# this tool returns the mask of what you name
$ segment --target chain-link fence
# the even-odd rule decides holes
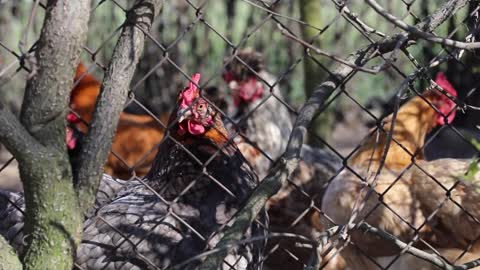
[[[111,151],[105,166],[105,175],[100,185],[95,208],[86,215],[83,242],[78,249],[75,267],[79,269],[191,269],[207,258],[221,257],[223,269],[365,269],[471,269],[478,265],[480,228],[477,155],[480,147],[477,43],[479,6],[477,1],[335,1],[244,1],[167,1],[146,38],[144,52],[130,85],[125,109],[120,116]],[[67,120],[67,146],[74,171],[93,117],[102,82],[102,77],[123,27],[129,23],[129,11],[139,6],[127,1],[106,0],[93,2],[87,45],[82,50],[82,62],[75,77]],[[2,1],[5,31],[0,38],[0,95],[15,113],[19,111],[24,82],[37,72],[34,54],[46,4],[41,1],[31,3]],[[21,256],[30,236],[22,234],[24,203],[22,195],[4,192],[2,200],[2,234]],[[0,179],[4,187],[20,189],[13,156],[3,149]],[[265,203],[266,212],[256,216],[262,198],[281,183],[281,189]],[[251,226],[238,225],[236,221],[255,219]],[[300,160],[294,172],[288,169],[298,156]],[[12,29],[20,29],[12,39],[5,35]],[[282,171],[288,171],[288,181],[280,182]],[[191,75],[201,72],[201,79]],[[248,218],[248,210],[255,214]]]

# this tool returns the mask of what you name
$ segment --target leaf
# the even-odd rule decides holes
[[[476,151],[480,151],[480,142],[474,138],[471,139],[471,144],[478,150]]]
[[[478,158],[474,158],[471,163],[470,163],[467,171],[464,177],[462,177],[466,180],[471,182],[475,180],[475,176],[480,170],[479,164],[478,162]]]
[[[467,181],[473,182],[475,180],[475,176],[480,170],[479,163],[479,159],[478,157],[474,157],[470,163],[467,171],[465,174],[462,178]],[[471,144],[478,150],[476,151],[480,151],[480,142],[475,139],[471,139]]]

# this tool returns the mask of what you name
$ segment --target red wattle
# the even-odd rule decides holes
[[[255,78],[251,78],[245,82],[240,84],[238,88],[238,94],[234,96],[234,103],[237,107],[241,102],[248,103],[253,102],[263,97],[264,89],[263,85]]]
[[[438,106],[439,110],[443,115],[439,115],[437,119],[437,124],[442,125],[446,124],[444,115],[448,115],[447,120],[448,123],[452,123],[456,115],[455,106],[455,102],[445,95],[441,94],[440,103],[442,105]],[[448,80],[446,76],[443,72],[438,72],[436,77],[435,82],[450,94],[454,97],[458,96],[456,89],[453,86]]]
[[[188,128],[189,132],[193,135],[200,135],[204,133],[205,131],[205,127],[202,125],[192,120],[188,120]]]
[[[177,132],[180,136],[181,136],[185,135],[187,131],[191,134],[194,135],[200,135],[206,132],[204,131],[206,130],[204,126],[197,122],[192,120],[184,120],[186,121],[182,121],[179,125],[179,128]]]
[[[72,129],[69,127],[67,127],[66,134],[66,140],[67,148],[70,150],[74,149],[76,147],[77,141],[75,137],[74,138],[74,133]]]

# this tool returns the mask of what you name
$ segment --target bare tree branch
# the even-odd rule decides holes
[[[282,158],[271,170],[270,174],[265,177],[249,198],[247,203],[237,215],[234,224],[225,230],[225,234],[215,248],[226,247],[218,252],[207,257],[200,267],[201,270],[208,270],[206,269],[216,270],[228,253],[233,247],[233,243],[241,240],[245,233],[257,216],[262,210],[270,197],[277,193],[290,174],[294,171],[298,164],[299,159],[286,160]]]
[[[435,30],[435,29],[468,3],[468,0],[449,0],[433,13],[429,16],[424,18],[421,22],[415,25],[418,30],[426,32],[431,32]],[[408,36],[408,46],[415,41],[416,37],[409,36],[409,32],[405,31],[394,35],[387,39],[382,41],[377,44],[378,54],[383,54],[392,51],[397,45],[400,36]]]
[[[389,241],[394,244],[399,248],[403,250],[407,253],[433,264],[441,269],[448,270],[471,269],[475,267],[480,265],[480,259],[475,260],[458,266],[452,265],[446,261],[438,255],[434,253],[430,253],[411,246],[403,242],[393,235],[383,230],[373,227],[367,223],[363,222],[358,225],[359,229],[368,233],[372,233],[384,239]]]
[[[420,249],[411,246],[400,240],[393,235],[381,229],[374,227],[369,224],[365,222],[362,222],[357,224],[353,223],[346,225],[342,225],[334,226],[330,228],[324,233],[319,236],[319,240],[320,246],[325,245],[331,238],[340,233],[346,229],[350,230],[357,229],[362,231],[368,233],[374,234],[381,238],[386,240],[393,244],[400,249],[411,255],[428,262],[444,270],[450,270],[471,269],[480,265],[480,259],[475,260],[461,265],[452,265],[448,262],[438,255],[434,253],[430,253]]]
[[[4,146],[8,149],[10,153],[19,159],[32,159],[36,158],[35,153],[40,151],[40,148],[43,148],[27,131],[21,124],[15,115],[12,114],[4,104],[0,102],[0,140]]]
[[[313,51],[314,53],[322,55],[327,57],[333,60],[343,64],[351,67],[357,70],[365,72],[371,74],[376,74],[382,70],[365,68],[360,66],[357,66],[347,61],[327,52],[322,50],[315,46],[309,43],[294,35],[284,28],[279,24],[277,24],[277,26],[281,33],[288,38],[293,40],[299,43],[305,47]]]
[[[77,169],[74,178],[79,198],[80,207],[85,211],[94,203],[97,189],[103,173],[103,165],[107,159],[112,142],[117,126],[120,114],[124,107],[129,89],[129,85],[133,76],[135,69],[143,50],[145,37],[145,33],[149,31],[154,19],[159,13],[161,9],[163,0],[137,0],[135,5],[127,14],[127,20],[124,26],[120,37],[114,50],[111,62],[108,68],[103,82],[100,96],[97,102],[96,110],[94,114],[89,133],[86,137],[85,142],[81,150],[80,162]]]
[[[452,40],[447,38],[438,37],[434,35],[420,30],[416,27],[410,25],[397,18],[382,7],[374,0],[365,0],[376,12],[395,25],[404,30],[415,36],[423,39],[427,41],[461,49],[473,49],[480,48],[480,42],[475,42],[467,43],[459,41]]]
[[[384,53],[390,52],[397,48],[404,48],[410,45],[409,41],[415,37],[404,38],[408,33],[401,33],[389,38],[385,39],[374,46],[369,46],[354,53],[345,59],[346,64],[339,64],[333,71],[331,76],[314,90],[312,95],[300,110],[296,120],[284,155],[276,165],[270,169],[270,173],[265,178],[250,197],[245,207],[237,214],[236,219],[232,226],[225,230],[225,235],[217,245],[217,247],[227,246],[233,242],[240,240],[243,234],[263,208],[267,200],[277,192],[290,175],[297,167],[300,155],[301,148],[305,140],[308,126],[331,94],[351,75],[360,67],[364,65],[371,59]],[[431,15],[415,26],[424,31],[432,31],[441,24],[459,9],[466,4],[467,0],[450,0]],[[227,248],[221,252],[212,254],[206,258],[200,269],[217,269],[222,262],[228,252]]]
[[[68,107],[68,101],[76,65],[86,36],[89,10],[89,0],[85,0],[75,4],[68,4],[61,2],[49,1],[46,12],[46,16],[40,39],[37,44],[36,58],[38,74],[28,81],[22,106],[20,119],[30,133],[44,145],[54,145],[58,149],[65,149],[65,139],[57,140],[61,137],[65,138],[65,118]],[[73,44],[81,44],[81,46],[70,46]]]
[[[350,10],[347,5],[342,5],[334,1],[334,2],[338,9],[341,13],[344,18],[349,19],[353,22],[357,24],[363,31],[368,33],[375,34],[378,36],[385,38],[386,36],[387,35],[370,26],[364,22],[360,20],[359,16]]]

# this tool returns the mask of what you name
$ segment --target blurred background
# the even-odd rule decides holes
[[[126,111],[137,114],[145,114],[147,109],[158,116],[171,110],[179,90],[185,86],[186,78],[197,71],[202,73],[202,86],[217,86],[222,95],[229,95],[221,76],[224,69],[224,58],[232,55],[238,49],[252,47],[264,54],[268,71],[279,78],[278,82],[286,103],[294,110],[298,110],[310,95],[316,85],[324,80],[337,62],[319,55],[281,34],[280,27],[287,29],[307,42],[332,55],[344,58],[353,52],[400,30],[380,16],[362,1],[348,1],[348,11],[342,0],[296,0],[273,1],[237,0],[215,1],[166,1],[162,10],[146,42],[144,52],[131,85],[130,97],[143,104],[144,108],[135,102],[126,103]],[[377,121],[372,115],[379,117],[391,113],[393,101],[399,86],[408,75],[431,64],[432,59],[453,54],[453,49],[419,40],[416,45],[399,54],[393,67],[375,75],[359,72],[351,79],[337,95],[332,95],[332,102],[319,116],[311,128],[310,143],[330,147],[344,156],[350,152]],[[31,16],[35,1],[19,0],[0,0],[0,97],[14,112],[19,113],[28,72],[23,68],[25,59],[19,56],[31,49],[40,33],[44,14],[41,1],[35,12],[35,16]],[[480,107],[480,95],[477,90],[479,65],[477,52],[472,51],[428,69],[422,77],[411,84],[411,89],[421,92],[438,71],[444,71],[459,93],[460,99],[471,106],[458,113],[453,124],[469,141],[479,137],[480,114],[474,107]],[[92,6],[87,45],[82,53],[82,61],[97,78],[102,79],[104,70],[107,65],[125,19],[125,12],[134,1],[118,0],[94,0]],[[414,24],[434,11],[444,1],[428,0],[377,1],[391,13],[410,24]],[[435,31],[436,35],[462,41],[470,32],[469,27],[477,17],[468,15],[475,12],[477,1],[473,1]],[[2,148],[0,155],[0,186],[19,190],[17,170],[10,154]],[[430,146],[431,155],[443,156],[468,155],[475,151],[468,143],[469,150],[460,150],[457,142],[444,143],[440,146]],[[360,20],[369,27],[361,30],[354,18]],[[378,58],[372,65],[378,65],[383,62]],[[401,100],[406,100],[412,93],[406,93]],[[366,113],[365,108],[372,113]]]

